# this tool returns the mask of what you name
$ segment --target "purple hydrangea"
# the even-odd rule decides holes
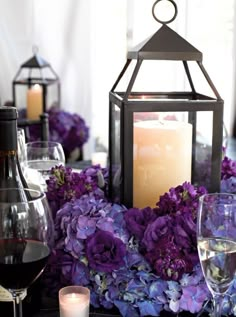
[[[66,111],[60,109],[54,106],[48,110],[49,119],[50,139],[57,142],[61,143],[65,152],[67,156],[76,148],[81,148],[87,141],[89,137],[89,129],[86,125],[85,121],[78,114],[74,113],[73,114]]]
[[[49,121],[49,136],[51,141],[59,142],[62,146],[64,150],[66,157],[69,157],[71,152],[76,149],[81,149],[84,144],[88,141],[89,135],[89,129],[85,121],[82,117],[75,113],[71,113],[61,109],[56,106],[52,106],[47,112]],[[36,141],[40,139],[40,127],[37,125],[33,125],[29,127],[30,137],[30,141]],[[24,108],[19,111],[19,118],[26,118],[26,112]]]

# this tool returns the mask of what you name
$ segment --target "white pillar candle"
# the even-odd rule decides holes
[[[142,121],[134,123],[134,143],[133,174],[133,206],[140,208],[148,206],[155,207],[159,197],[171,188],[181,184],[185,181],[191,181],[192,144],[192,125],[188,123],[163,120],[164,121],[154,120],[152,121]]]
[[[40,85],[36,84],[35,83],[27,92],[27,118],[33,120],[37,120],[42,113],[43,111],[43,103],[42,88]]]
[[[89,289],[81,286],[69,286],[64,288],[59,291],[59,299],[60,313],[60,317],[89,317],[89,312],[90,294]]]

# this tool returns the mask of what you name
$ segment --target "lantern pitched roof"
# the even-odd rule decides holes
[[[191,61],[189,60],[198,61],[202,61],[202,53],[193,46],[178,34],[170,28],[164,23],[161,28],[153,35],[138,45],[132,50],[128,52],[128,59],[159,60],[176,60]]]
[[[49,63],[37,54],[34,55],[34,56],[21,65],[21,68],[40,68],[49,67],[50,65]]]

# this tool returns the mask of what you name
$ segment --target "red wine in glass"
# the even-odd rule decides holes
[[[0,280],[1,284],[4,288],[11,289],[24,289],[29,287],[37,278],[42,272],[45,267],[48,258],[50,254],[50,248],[42,242],[38,241],[22,239],[2,239],[0,242],[0,269],[1,275]]]
[[[45,194],[39,191],[29,189],[9,188],[4,189],[0,187],[0,284],[12,294],[14,311],[14,317],[22,317],[22,310],[21,299],[22,295],[31,284],[38,278],[45,268],[53,243],[53,222],[50,209]]]

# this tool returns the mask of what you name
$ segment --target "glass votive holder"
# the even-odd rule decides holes
[[[89,317],[90,294],[90,292],[88,288],[81,286],[68,286],[61,289],[60,288],[59,295],[59,301],[60,317]]]

